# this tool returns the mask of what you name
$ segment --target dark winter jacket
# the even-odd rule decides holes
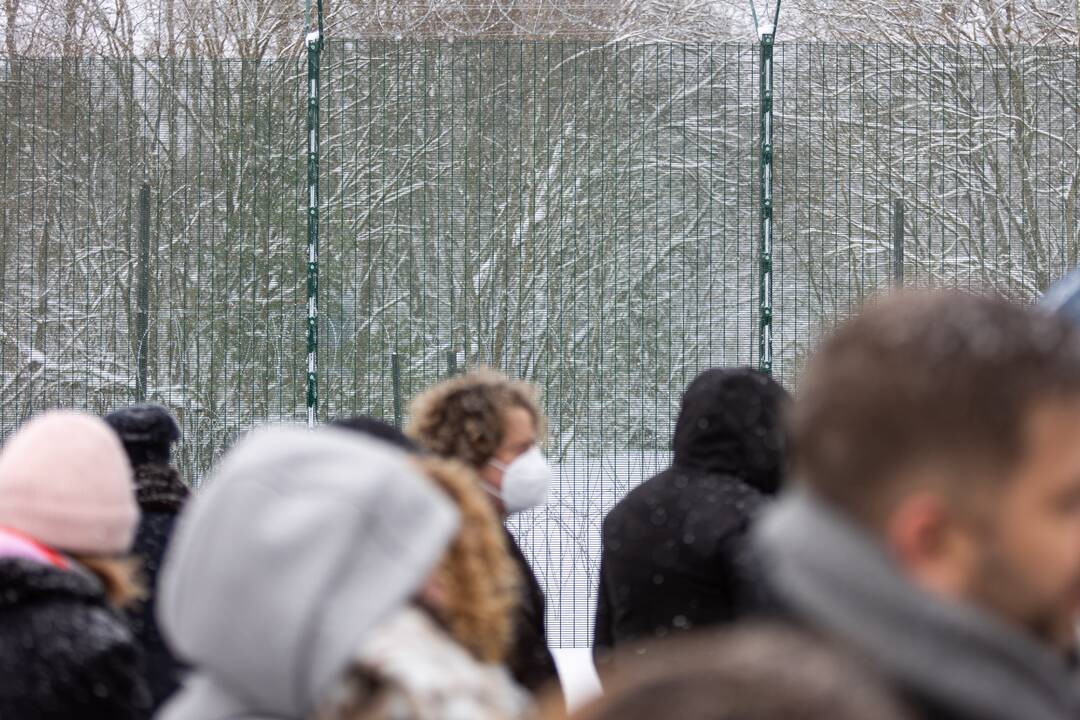
[[[154,613],[160,567],[177,518],[190,493],[176,469],[163,464],[148,464],[135,467],[137,498],[142,514],[131,554],[140,561],[148,596],[129,610],[127,615],[134,635],[142,647],[145,663],[147,681],[155,710],[178,689],[184,667],[176,660],[160,635]]]
[[[605,518],[602,529],[602,552],[593,651],[599,667],[610,667],[612,649],[706,626],[735,620],[745,609],[746,598],[753,596],[754,569],[751,565],[747,536],[753,517],[780,486],[784,459],[784,438],[781,416],[789,397],[783,388],[766,376],[748,368],[706,370],[691,383],[684,396],[673,439],[673,465],[630,492]]]
[[[513,536],[507,531],[508,550],[518,566],[524,585],[522,592],[521,602],[515,622],[514,641],[506,662],[511,673],[517,682],[533,694],[547,690],[559,690],[559,685],[556,664],[547,643],[545,618],[546,606],[544,594],[538,580]]]
[[[149,717],[149,698],[142,677],[137,648],[124,621],[107,606],[102,583],[83,569],[66,570],[30,560],[5,558],[0,561],[0,718],[15,720],[131,720]]]

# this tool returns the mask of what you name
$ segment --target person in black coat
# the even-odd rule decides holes
[[[147,592],[146,597],[128,609],[127,615],[132,631],[142,647],[145,659],[146,675],[155,711],[177,690],[185,667],[174,656],[161,636],[154,613],[159,571],[177,519],[191,492],[171,463],[171,447],[182,436],[175,420],[166,408],[155,404],[138,404],[112,412],[104,418],[121,439],[135,473],[136,497],[142,513],[131,554],[140,561]]]
[[[552,473],[538,448],[544,429],[544,421],[533,386],[489,370],[477,370],[440,383],[415,398],[410,409],[410,423],[406,432],[425,449],[439,456],[457,459],[473,469],[496,510],[504,517],[544,505]],[[547,643],[545,618],[546,602],[540,582],[512,534],[506,530],[507,545],[522,578],[521,601],[515,620],[514,640],[506,663],[515,680],[532,694],[551,693],[559,703],[562,697],[556,663]]]
[[[546,643],[545,623],[546,602],[543,591],[527,560],[512,534],[503,527],[508,554],[521,575],[520,602],[515,619],[515,648],[507,659],[508,669],[519,684],[534,693],[550,689],[551,684],[557,680],[557,672],[551,652]],[[411,454],[424,455],[427,451],[395,427],[370,416],[355,416],[331,421],[330,425],[366,435],[388,443]]]
[[[0,718],[17,720],[140,720],[149,717],[149,696],[144,680],[139,649],[118,609],[140,592],[128,554],[138,519],[131,469],[119,441],[102,419],[79,413],[54,411],[36,417],[9,438],[0,454]]]
[[[0,675],[0,717],[20,720],[132,720],[149,717],[148,704],[137,648],[131,635],[119,616],[108,606],[102,582],[85,570],[64,569],[31,559],[5,558],[0,559]]]
[[[548,691],[560,697],[562,692],[556,665],[546,637],[546,598],[536,575],[513,535],[506,529],[507,549],[518,568],[523,584],[520,590],[520,605],[515,623],[515,642],[516,650],[508,659],[508,667],[511,673],[520,684],[534,694],[544,691]]]
[[[674,453],[672,465],[630,492],[609,512],[602,525],[602,551],[593,650],[598,667],[610,667],[613,649],[739,618],[753,598],[755,572],[747,540],[750,524],[760,509],[781,487],[785,447],[782,415],[790,400],[785,390],[768,376],[748,368],[706,370],[691,383],[683,398],[672,445]]]

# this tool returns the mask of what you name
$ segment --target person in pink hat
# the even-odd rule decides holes
[[[49,412],[32,419],[0,448],[0,679],[0,717],[27,720],[140,720],[149,716],[149,702],[139,651],[117,608],[139,595],[134,566],[126,559],[139,516],[130,466],[119,439],[102,420],[80,412]]]

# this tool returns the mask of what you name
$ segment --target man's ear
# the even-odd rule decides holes
[[[931,593],[950,598],[958,598],[963,596],[976,561],[976,547],[970,533],[951,512],[946,497],[928,490],[920,490],[903,498],[886,520],[884,529],[887,543],[902,570],[918,585]]]

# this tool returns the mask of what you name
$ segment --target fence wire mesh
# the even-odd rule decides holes
[[[538,383],[550,418],[550,452],[561,469],[550,507],[513,522],[548,591],[554,645],[588,644],[600,518],[627,489],[664,464],[681,388],[705,366],[756,362],[759,202],[757,194],[758,53],[755,46],[562,42],[330,41],[322,61],[320,418],[363,412],[400,422],[409,396],[466,365],[489,364]],[[59,405],[102,412],[145,395],[174,409],[185,431],[179,465],[196,482],[237,433],[257,423],[306,417],[305,62],[297,61],[7,60],[0,64],[0,208],[0,433],[7,435],[33,412]],[[775,51],[775,368],[790,387],[816,336],[893,279],[892,202],[904,200],[904,270],[909,283],[987,289],[1028,301],[1077,260],[1079,52],[1074,48],[781,45]]]

